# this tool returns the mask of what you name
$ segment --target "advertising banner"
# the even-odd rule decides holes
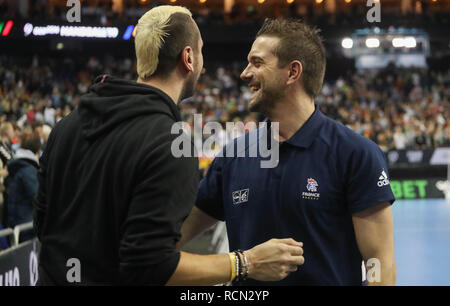
[[[402,164],[406,164],[411,165],[411,164],[422,165],[446,165],[450,164],[450,148],[446,147],[433,149],[423,150],[397,150],[389,151],[386,155],[389,166],[393,166]]]
[[[390,183],[391,187],[396,199],[414,199],[437,198],[450,198],[450,182],[442,179],[414,179],[410,180],[391,180]]]
[[[20,244],[16,247],[14,247],[0,253],[0,286],[35,286],[38,279],[38,256],[40,249],[40,244],[36,237],[34,239]]]

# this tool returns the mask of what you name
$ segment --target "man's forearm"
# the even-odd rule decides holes
[[[379,263],[372,263],[372,265],[368,265],[368,260],[365,260],[367,277],[367,286],[396,286],[396,269],[395,260],[388,258],[384,258],[378,255],[370,258],[375,258],[379,260],[380,265],[379,267],[375,266]],[[376,274],[379,273],[379,275]]]
[[[247,277],[261,281],[278,281],[283,279],[292,272],[297,271],[299,265],[304,265],[303,248],[303,244],[290,238],[283,239],[271,239],[248,250],[246,250],[236,257],[236,263],[228,254],[214,255],[200,255],[183,252],[180,253],[180,259],[177,267],[166,285],[211,285],[222,284],[230,281],[232,276],[240,278],[242,272],[246,270]],[[244,262],[246,267],[243,266]]]
[[[183,224],[181,231],[181,240],[177,244],[177,250],[181,250],[184,245],[195,237],[202,232],[213,225],[218,221],[211,217],[194,206],[190,214]]]
[[[183,285],[190,285],[209,286],[229,282],[231,275],[230,260],[228,254],[212,255],[198,255],[185,252],[181,252],[178,266],[166,285],[172,286]]]
[[[395,285],[396,277],[393,229],[393,218],[390,203],[386,202],[378,205],[372,206],[360,212],[353,214],[352,218],[354,226],[355,234],[358,246],[366,264],[367,280],[367,285]]]

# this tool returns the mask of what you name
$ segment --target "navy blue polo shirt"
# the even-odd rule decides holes
[[[261,157],[219,157],[215,158],[200,184],[196,206],[209,215],[219,220],[226,221],[230,250],[249,249],[272,238],[292,238],[303,243],[305,263],[283,280],[278,282],[262,282],[250,279],[242,285],[361,285],[362,281],[361,264],[362,258],[357,245],[352,220],[352,214],[384,202],[393,203],[395,199],[389,184],[388,170],[383,153],[374,142],[355,133],[348,128],[322,114],[317,107],[315,111],[300,129],[289,139],[279,144],[279,164],[273,168],[261,168]],[[261,129],[251,132],[258,134],[258,141],[270,134]],[[246,154],[250,147],[247,140]],[[250,138],[248,133],[244,137]]]

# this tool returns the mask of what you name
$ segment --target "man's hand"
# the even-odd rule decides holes
[[[283,279],[293,272],[297,270],[299,265],[303,265],[305,261],[303,255],[303,242],[297,242],[290,238],[287,239],[272,239],[253,248],[244,252],[248,259],[250,265],[248,277],[256,280],[265,281],[278,281]]]

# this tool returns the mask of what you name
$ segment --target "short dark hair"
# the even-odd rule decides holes
[[[24,149],[29,150],[36,154],[41,148],[41,141],[39,136],[35,133],[26,133],[22,135],[22,139],[21,148]]]
[[[278,45],[274,47],[272,52],[278,57],[278,67],[282,67],[294,60],[299,60],[302,64],[303,70],[301,80],[304,88],[306,92],[310,97],[315,98],[319,94],[322,87],[326,65],[326,60],[325,49],[322,42],[322,39],[319,34],[321,30],[309,26],[305,23],[299,20],[294,20],[274,19],[266,18],[261,28],[255,37],[264,36],[270,36],[277,37],[281,40]]]
[[[41,128],[43,127],[43,123],[39,121],[36,121],[32,123],[31,126],[33,131],[34,131],[38,128],[41,127]]]
[[[176,67],[182,51],[188,45],[192,47],[194,51],[198,51],[199,34],[192,19],[189,15],[182,13],[175,13],[170,16],[166,29],[165,30],[168,35],[164,38],[164,42],[158,54],[158,66],[153,76],[167,77]]]

